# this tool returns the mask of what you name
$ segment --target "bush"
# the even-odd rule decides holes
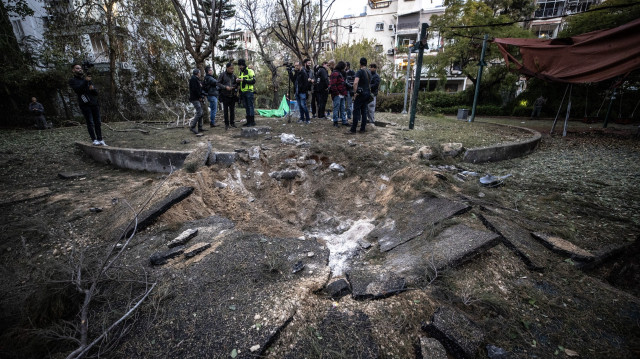
[[[376,112],[402,112],[404,105],[404,95],[402,94],[388,95],[384,95],[380,93],[376,99]]]

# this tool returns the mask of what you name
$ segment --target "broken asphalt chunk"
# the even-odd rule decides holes
[[[458,310],[448,307],[440,307],[434,313],[430,321],[422,325],[422,329],[426,331],[429,335],[442,343],[447,350],[449,354],[455,358],[466,359],[471,359],[476,358],[476,354],[484,340],[484,335],[481,329],[464,314]]]

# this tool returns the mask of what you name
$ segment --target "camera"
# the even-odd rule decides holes
[[[290,62],[285,62],[281,65],[284,67],[286,67],[287,71],[289,71],[289,72],[293,70],[294,66],[294,64]]]
[[[85,60],[81,65],[84,72],[86,73],[92,68],[96,65],[95,64],[88,60]]]

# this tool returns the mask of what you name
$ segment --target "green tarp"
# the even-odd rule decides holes
[[[284,117],[287,113],[291,112],[290,111],[289,105],[286,99],[286,96],[283,96],[282,100],[277,110],[268,110],[258,109],[256,110],[260,116],[267,117]]]

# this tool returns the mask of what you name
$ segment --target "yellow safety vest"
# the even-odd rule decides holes
[[[241,72],[239,78],[245,80],[253,80],[255,75],[253,70],[248,68],[246,69],[246,73]],[[242,93],[243,92],[253,92],[254,90],[254,85],[252,84],[245,84],[243,81],[240,89]]]

